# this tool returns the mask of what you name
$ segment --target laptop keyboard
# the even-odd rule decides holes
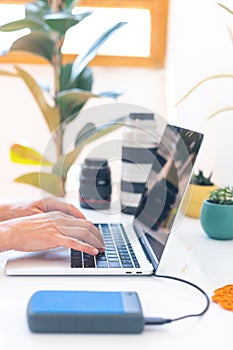
[[[139,268],[140,266],[137,259],[130,242],[125,232],[124,228],[122,224],[95,224],[102,234],[105,244],[106,249],[104,253],[101,253],[96,256],[94,256],[72,249],[71,250],[71,267],[74,268]]]

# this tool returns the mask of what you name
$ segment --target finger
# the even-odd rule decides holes
[[[57,238],[57,243],[61,246],[68,248],[77,250],[82,251],[88,254],[92,255],[96,255],[100,252],[96,248],[86,243],[82,242],[79,241],[73,238],[61,235],[60,235],[58,239]]]
[[[47,198],[43,201],[44,211],[60,211],[69,215],[71,215],[77,218],[85,219],[85,217],[82,212],[73,205],[64,201],[60,200],[55,199],[57,198],[49,197],[51,198]]]
[[[64,212],[65,213],[69,215],[71,215],[77,218],[84,219],[85,219],[85,217],[83,213],[77,208],[74,205],[61,202],[61,205],[59,210]]]
[[[97,248],[98,249],[104,249],[104,247],[103,242],[98,239],[95,235],[87,229],[86,228],[68,227],[60,227],[59,230],[62,234],[76,239],[81,240]]]
[[[104,241],[102,235],[95,225],[91,222],[86,220],[81,219],[77,220],[77,219],[71,217],[67,217],[66,220],[66,225],[67,225],[74,228],[81,228],[89,230],[101,243],[101,246],[104,247]]]

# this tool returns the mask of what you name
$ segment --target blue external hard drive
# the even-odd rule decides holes
[[[32,332],[43,333],[142,333],[144,326],[144,320],[140,301],[136,292],[119,292],[97,291],[65,291],[51,290],[49,291],[39,291],[33,294],[28,304],[27,312],[27,316],[29,327]]]

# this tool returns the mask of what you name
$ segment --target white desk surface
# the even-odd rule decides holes
[[[12,277],[4,276],[4,266],[8,253],[0,253],[0,350],[13,350],[17,348],[25,350],[43,350],[112,349],[147,349],[179,350],[188,349],[216,349],[233,350],[233,312],[224,310],[218,305],[212,302],[209,311],[203,317],[183,320],[162,326],[147,326],[141,335],[99,335],[67,334],[34,334],[29,331],[26,318],[26,309],[28,300],[35,291],[46,289],[85,290],[130,290],[138,292],[145,316],[177,317],[189,313],[195,313],[201,311],[205,304],[204,298],[197,291],[186,285],[173,281],[148,277],[134,277],[130,276],[120,277]],[[216,288],[233,283],[233,241],[218,241],[209,239],[203,232],[197,219],[181,218],[177,223],[170,237],[157,273],[177,276],[189,280],[199,285],[211,296]],[[121,218],[121,213],[106,216],[87,209],[84,214],[91,219],[107,220],[115,221]],[[129,220],[129,216],[123,214],[123,220]]]

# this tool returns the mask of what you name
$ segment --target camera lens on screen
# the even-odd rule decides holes
[[[81,170],[80,179],[80,185],[79,192],[80,204],[82,208],[89,209],[106,209],[110,207],[111,197],[111,172],[108,163],[107,159],[101,158],[86,158]]]

